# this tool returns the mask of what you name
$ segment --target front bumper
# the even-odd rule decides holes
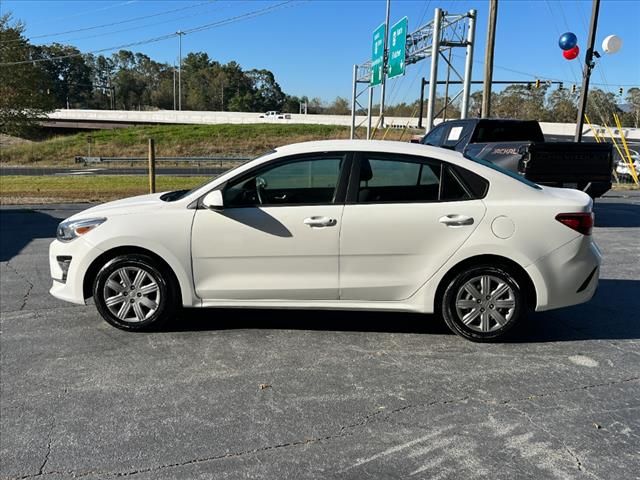
[[[49,261],[52,280],[52,286],[50,290],[51,295],[62,300],[77,304],[85,304],[83,284],[86,273],[91,264],[102,252],[81,237],[69,242],[62,242],[55,240],[50,244],[49,251]],[[58,259],[60,257],[71,257],[68,267],[66,277]]]
[[[598,286],[599,269],[602,258],[601,252],[590,236],[580,236],[540,259],[526,269],[532,279],[536,288],[537,300],[536,311],[542,311],[565,307],[586,302],[592,298]]]

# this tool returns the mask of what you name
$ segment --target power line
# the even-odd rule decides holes
[[[40,25],[45,23],[50,24],[53,22],[63,20],[97,12],[128,5],[139,2],[136,0],[128,0],[123,2],[106,6],[99,8],[80,12],[70,15],[59,17],[51,18],[44,21],[38,22],[30,25]]]
[[[268,13],[279,8],[297,1],[305,1],[303,0],[287,0],[277,4],[257,10],[219,21],[213,22],[189,29],[183,31],[183,33],[188,34],[196,33],[202,31],[236,22],[237,21],[257,17]]]
[[[104,32],[96,34],[85,36],[69,38],[59,41],[64,42],[71,42],[81,40],[103,37],[134,30],[138,30],[154,26],[175,22],[179,20],[183,20],[188,18],[199,17],[203,16],[206,13],[200,12],[191,14],[151,23],[139,25],[122,29]],[[246,3],[250,0],[238,0],[233,3],[237,5],[242,3]],[[218,13],[220,9],[218,8],[215,13]]]
[[[29,37],[28,40],[57,36],[93,30],[101,28],[109,27],[132,22],[160,16],[185,10],[195,8],[202,5],[214,2],[215,0],[208,0],[194,5],[191,5],[166,11],[160,12],[154,14],[135,17],[119,21],[77,29],[54,33],[37,35]],[[10,40],[2,43],[9,43],[21,40]]]
[[[0,63],[0,66],[9,66],[59,60],[87,55],[137,46],[154,43],[172,38],[179,35],[175,32],[167,34],[121,45],[108,47],[83,53],[77,53],[47,58],[34,59],[15,62]],[[184,34],[197,33],[206,30],[231,24],[240,21],[261,16],[292,3],[298,0],[288,0],[283,2],[243,14],[189,29],[182,32]]]
[[[493,64],[495,68],[517,74],[535,79],[543,79],[566,83],[575,83],[575,81],[573,80],[562,79],[554,77],[548,77],[541,75],[537,75],[529,72],[525,72]],[[621,87],[637,87],[639,84],[615,84]],[[607,84],[602,83],[590,82],[594,85],[607,86]],[[465,58],[460,55],[455,54],[452,55],[458,58]],[[482,61],[478,60],[474,60],[474,63],[483,63]]]

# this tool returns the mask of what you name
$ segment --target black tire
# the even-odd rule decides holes
[[[169,320],[173,318],[177,309],[178,290],[172,273],[163,268],[151,257],[139,254],[128,254],[112,258],[101,268],[94,281],[93,288],[93,297],[98,311],[109,324],[123,330],[134,331],[157,329]],[[141,281],[136,282],[139,277]]]
[[[504,337],[506,333],[526,315],[527,310],[525,292],[517,278],[506,267],[491,265],[479,265],[460,272],[451,278],[444,291],[440,305],[443,318],[448,327],[455,333],[471,341],[482,342],[494,341]],[[505,285],[507,290],[500,294]],[[482,282],[488,282],[483,278],[489,278],[488,284]]]

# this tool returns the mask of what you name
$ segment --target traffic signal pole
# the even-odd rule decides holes
[[[582,138],[582,132],[584,124],[584,115],[586,111],[589,84],[591,72],[594,66],[593,58],[594,54],[594,48],[598,17],[600,0],[593,0],[587,51],[585,54],[585,64],[583,72],[583,78],[576,124],[576,128],[574,142],[581,142]]]

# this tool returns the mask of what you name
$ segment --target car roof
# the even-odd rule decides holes
[[[458,158],[459,154],[449,150],[407,142],[374,140],[354,140],[342,139],[340,140],[326,140],[297,143],[279,147],[275,149],[277,153],[291,155],[315,152],[338,151],[362,151],[405,154],[423,156],[433,156],[437,158],[447,157]]]

